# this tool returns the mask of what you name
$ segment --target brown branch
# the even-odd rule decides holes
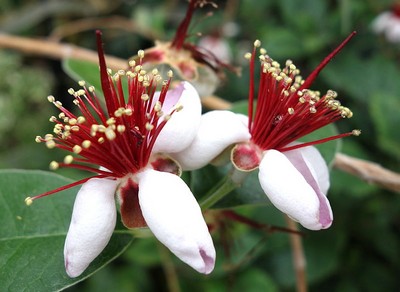
[[[294,267],[296,278],[296,286],[298,292],[307,292],[306,267],[306,261],[303,248],[302,241],[302,237],[298,234],[294,233],[290,233],[289,235],[292,252],[293,265]],[[285,218],[287,225],[288,229],[298,231],[298,227],[296,222],[295,222],[287,216],[285,214]]]
[[[111,16],[107,17],[103,17],[89,18],[81,19],[58,26],[55,30],[53,30],[49,37],[50,40],[57,41],[68,36],[80,33],[84,31],[94,30],[101,28],[112,29],[116,29],[129,32],[133,32],[149,39],[158,39],[158,35],[153,31],[148,28],[139,25],[132,20],[124,17],[116,16]]]
[[[70,58],[82,60],[95,63],[98,63],[98,59],[97,52],[91,50],[80,48],[80,47],[68,44],[64,44],[52,41],[41,39],[34,39],[15,36],[4,34],[0,34],[0,48],[12,49],[28,55],[36,55],[54,59],[59,59]],[[127,60],[126,60],[111,56],[106,56],[108,68],[117,70],[128,66]]]
[[[334,164],[335,168],[339,169],[345,172],[352,174],[369,183],[372,183],[380,186],[383,188],[396,192],[400,192],[400,174],[394,172],[386,169],[379,165],[379,164],[349,156],[342,153],[337,153],[335,157]]]

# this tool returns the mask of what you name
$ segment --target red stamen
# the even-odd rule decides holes
[[[341,44],[320,63],[308,77],[302,85],[299,90],[309,88],[315,79],[325,66],[336,56],[351,39],[355,36],[357,32],[353,31]]]
[[[334,140],[339,139],[353,135],[355,134],[352,132],[346,132],[348,133],[344,133],[329,137],[309,142],[298,144],[291,146],[275,149],[281,152],[289,151],[304,147],[321,144],[324,143]]]
[[[63,186],[50,191],[44,193],[33,197],[28,198],[33,201],[34,200],[62,191],[68,189],[82,184],[93,178],[103,178],[108,177],[105,175],[99,175],[95,176],[86,178],[80,180]]]
[[[191,0],[187,9],[185,17],[181,23],[180,24],[178,28],[174,38],[171,44],[171,47],[178,49],[178,50],[181,49],[187,37],[187,34],[190,23],[193,16],[194,11],[196,7],[196,5],[198,1],[196,0]]]

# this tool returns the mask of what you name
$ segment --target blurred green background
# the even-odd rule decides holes
[[[342,103],[352,109],[354,118],[336,123],[340,131],[362,128],[362,136],[344,139],[341,152],[378,163],[393,171],[400,172],[400,44],[392,44],[371,32],[371,22],[379,13],[390,8],[394,1],[350,0],[326,1],[315,0],[247,1],[216,1],[220,9],[209,7],[196,11],[192,33],[217,34],[228,43],[234,65],[244,67],[241,78],[229,72],[216,94],[230,101],[246,100],[248,87],[247,67],[242,54],[251,49],[254,39],[260,39],[271,56],[281,63],[290,57],[305,76],[337,45],[352,31],[356,30],[358,34],[320,75],[312,87],[324,92],[328,89],[336,90]],[[336,220],[329,230],[317,232],[306,231],[303,238],[307,261],[307,281],[311,291],[397,291],[400,284],[400,195],[369,184],[333,168],[329,196]],[[295,280],[288,234],[280,232],[268,233],[239,224],[222,217],[213,236],[218,252],[216,272],[207,277],[198,275],[177,260],[153,239],[137,239],[122,256],[95,275],[67,291],[167,291],[176,284],[184,291],[295,291]],[[122,58],[127,58],[153,45],[153,39],[168,40],[172,38],[180,21],[185,16],[187,1],[92,0],[78,1],[1,0],[0,5],[0,31],[20,36],[58,40],[95,50],[95,29],[102,28],[107,53]],[[33,141],[36,136],[50,132],[53,128],[47,119],[56,111],[46,100],[47,95],[52,94],[61,100],[68,97],[67,89],[77,84],[63,72],[61,62],[41,56],[27,56],[11,50],[0,50],[0,168],[48,169],[49,161],[63,157],[58,150],[51,151]],[[273,208],[247,207],[237,211],[263,223],[285,226],[282,215]],[[172,261],[176,266],[176,274],[168,272],[168,264]],[[67,171],[62,173],[70,177],[78,177],[82,174]],[[213,17],[203,18],[208,11],[213,11]],[[190,41],[197,42],[199,37],[193,36]]]

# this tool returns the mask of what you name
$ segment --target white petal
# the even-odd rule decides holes
[[[98,256],[108,243],[115,227],[116,221],[116,209],[114,199],[114,194],[117,186],[116,181],[108,179],[99,179],[95,178],[87,181],[80,189],[75,200],[70,226],[67,235],[64,248],[64,255],[66,272],[71,277],[76,277],[80,275],[97,256]]]
[[[194,138],[199,127],[201,115],[201,105],[200,98],[195,88],[188,82],[182,82],[178,87],[172,90],[168,94],[163,107],[164,114],[168,114],[171,108],[177,104],[168,104],[169,94],[173,96],[172,100],[176,101],[176,95],[181,92],[181,95],[177,103],[184,107],[180,111],[173,113],[171,117],[162,130],[157,139],[153,148],[153,153],[173,153],[181,151],[185,148],[188,147]]]
[[[383,32],[392,25],[394,17],[392,13],[390,12],[384,12],[380,14],[373,20],[373,21],[371,25],[372,30],[376,33],[381,33]]]
[[[208,274],[213,270],[215,262],[215,251],[212,240],[198,204],[187,185],[177,176],[169,173],[161,172],[149,169],[137,175],[139,183],[139,201],[142,212],[147,224],[157,239],[172,251],[176,256],[196,270],[201,273]]]
[[[291,151],[284,152],[285,156],[294,164],[291,158],[295,155],[300,153],[311,172],[313,176],[316,180],[321,191],[326,196],[330,185],[329,174],[329,170],[327,165],[325,161],[319,151],[313,146],[307,146],[309,147],[304,147]]]
[[[196,136],[190,146],[181,152],[174,154],[173,156],[181,165],[183,170],[191,170],[200,168],[206,165],[219,155],[224,150],[229,146],[236,143],[249,140],[251,136],[246,125],[243,120],[243,116],[229,111],[212,111],[202,115],[200,126]]]
[[[299,171],[294,166],[285,155],[275,150],[267,150],[259,166],[259,178],[261,186],[271,201],[278,209],[287,214],[306,228],[313,230],[318,230],[326,227],[321,224],[320,219],[320,201],[318,196],[314,190]]]

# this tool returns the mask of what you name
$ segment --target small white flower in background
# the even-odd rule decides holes
[[[398,4],[393,6],[391,10],[380,13],[373,21],[371,25],[372,30],[377,34],[383,34],[387,40],[392,43],[400,43],[400,4]]]
[[[329,174],[327,165],[314,145],[350,135],[359,135],[359,130],[307,143],[295,142],[304,136],[324,126],[343,118],[351,118],[352,112],[335,99],[337,94],[330,90],[322,97],[318,92],[308,89],[320,71],[343,47],[352,38],[354,32],[316,68],[305,81],[300,77],[299,71],[291,61],[287,61],[285,66],[282,70],[279,64],[268,56],[264,49],[260,49],[261,73],[256,109],[253,111],[254,87],[254,68],[256,48],[261,44],[256,41],[253,53],[246,56],[250,59],[250,80],[248,117],[228,111],[212,111],[203,115],[197,135],[190,146],[180,153],[175,153],[174,157],[180,161],[184,170],[192,170],[203,166],[217,158],[223,150],[230,146],[235,145],[231,151],[231,161],[238,170],[248,172],[259,168],[259,180],[262,188],[272,203],[279,209],[308,229],[315,230],[328,228],[333,221],[332,210],[326,196],[329,186]]]
[[[63,162],[52,162],[50,168],[67,167],[92,171],[95,175],[26,200],[27,204],[31,204],[33,200],[77,185],[83,184],[76,197],[71,221],[64,248],[65,265],[67,273],[70,277],[78,277],[102,251],[109,242],[116,223],[116,209],[115,198],[117,194],[123,224],[129,228],[148,226],[155,236],[160,241],[182,260],[200,273],[208,274],[213,270],[216,255],[212,240],[198,204],[190,190],[180,177],[181,169],[178,163],[167,155],[173,152],[181,151],[192,142],[199,126],[201,114],[201,105],[199,95],[191,84],[184,82],[169,91],[172,74],[168,80],[163,80],[155,69],[149,73],[143,70],[140,60],[138,65],[130,61],[131,71],[118,71],[113,77],[107,70],[101,40],[101,33],[97,32],[100,67],[100,74],[106,107],[104,111],[92,87],[86,88],[82,81],[83,89],[69,92],[74,97],[74,104],[79,108],[81,115],[77,116],[65,108],[51,96],[48,98],[61,112],[58,117],[51,117],[50,121],[55,123],[54,134],[36,138],[37,142],[44,142],[48,148],[59,148],[69,151],[73,155],[67,155]],[[129,87],[125,93],[122,84],[125,77]],[[162,83],[161,92],[156,92],[157,84]],[[139,54],[143,59],[143,50]]]

